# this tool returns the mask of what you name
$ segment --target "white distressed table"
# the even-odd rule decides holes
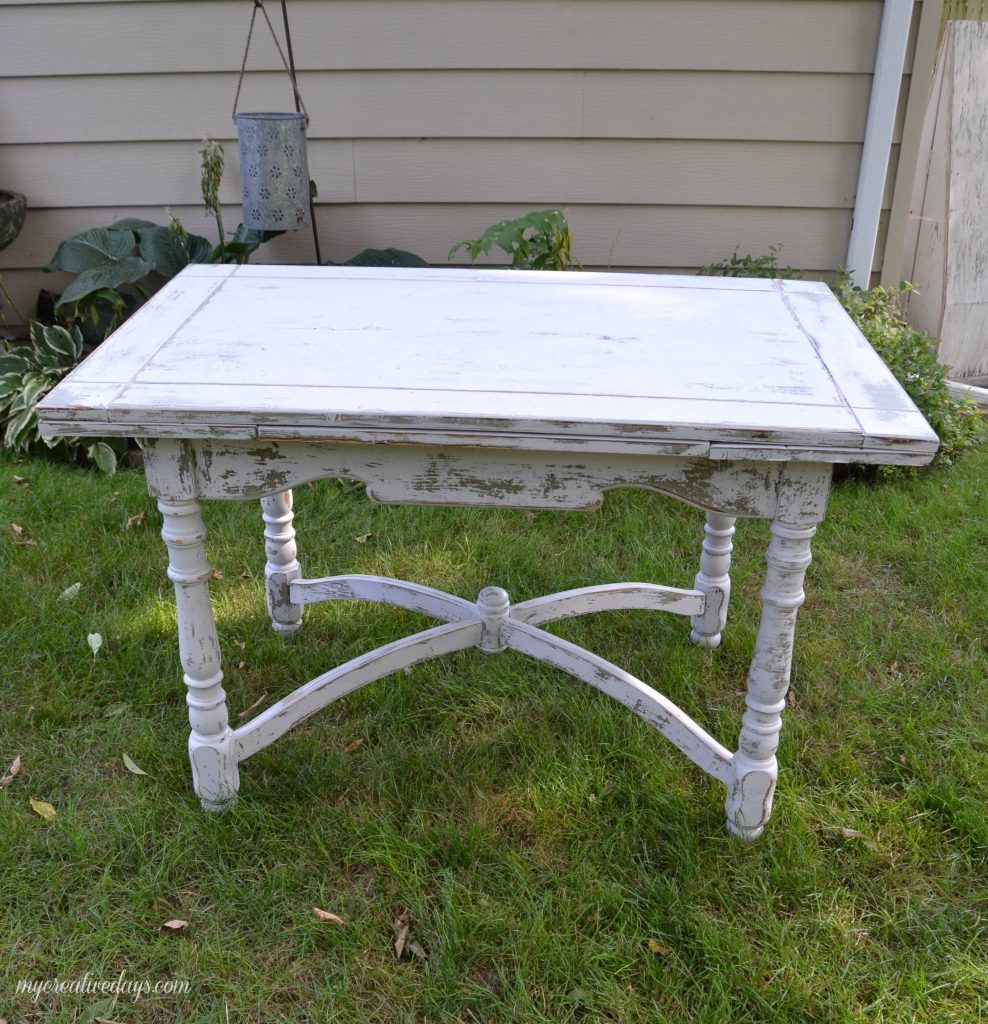
[[[590,683],[632,709],[727,789],[727,827],[739,837],[756,838],[769,817],[777,775],[776,753],[811,537],[824,514],[833,463],[927,463],[938,448],[936,435],[822,283],[608,274],[252,266],[192,266],[175,278],[52,392],[38,408],[47,435],[123,435],[143,438],[149,492],[158,499],[177,601],[179,640],[191,725],[189,748],[195,790],[207,810],[227,807],[239,788],[239,764],[333,700],[401,668],[460,649],[518,650]],[[413,583],[358,574],[304,579],[297,556],[290,488],[327,476],[356,478],[378,502],[592,510],[610,487],[647,487],[705,510],[705,535],[694,585],[686,590],[645,583],[603,584],[512,603],[504,589],[487,586],[474,602]],[[339,599],[373,600],[428,614],[443,623],[354,659],[315,678],[235,730],[229,723],[218,642],[211,607],[201,501],[260,497],[264,526],[268,609],[274,628],[285,635],[300,628],[304,604]],[[554,619],[624,607],[661,610],[690,617],[693,643],[714,649],[726,624],[732,533],[738,516],[772,520],[763,603],[737,751],[731,752],[654,688],[603,659],[538,627]]]

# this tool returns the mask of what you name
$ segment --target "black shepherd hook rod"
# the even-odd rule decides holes
[[[301,113],[301,107],[297,81],[287,9],[287,0],[281,0],[282,11],[290,73],[293,82],[296,111]],[[317,264],[322,265],[321,255],[311,183],[307,184],[309,189],[309,199],[310,219]]]

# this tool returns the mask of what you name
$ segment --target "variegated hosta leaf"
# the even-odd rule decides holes
[[[4,435],[3,446],[9,450],[16,452],[25,448],[31,437],[32,428],[36,423],[33,407],[21,411],[8,420]]]
[[[102,441],[98,441],[88,446],[86,450],[88,455],[96,464],[99,469],[108,475],[114,474],[117,467],[117,461],[116,454],[109,444]]]

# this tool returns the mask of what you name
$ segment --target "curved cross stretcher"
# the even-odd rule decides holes
[[[282,574],[269,577],[272,589],[287,587],[290,604],[297,606],[330,600],[353,599],[386,604],[434,616],[446,624],[402,638],[322,674],[233,732],[232,752],[238,762],[263,749],[301,721],[350,692],[401,669],[458,650],[473,647],[491,655],[511,648],[562,670],[616,698],[664,735],[700,768],[726,784],[732,754],[658,691],[602,658],[535,626],[571,616],[616,609],[659,609],[694,617],[702,616],[708,600],[704,592],[640,583],[595,586],[562,592],[511,606],[506,591],[495,586],[483,589],[475,604],[438,590],[403,581],[367,575],[349,575],[287,582]]]

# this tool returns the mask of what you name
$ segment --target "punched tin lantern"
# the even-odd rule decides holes
[[[307,116],[303,113],[257,112],[234,114],[234,120],[237,126],[242,187],[243,223],[248,228],[273,231],[287,231],[310,223],[309,186],[306,141]]]

